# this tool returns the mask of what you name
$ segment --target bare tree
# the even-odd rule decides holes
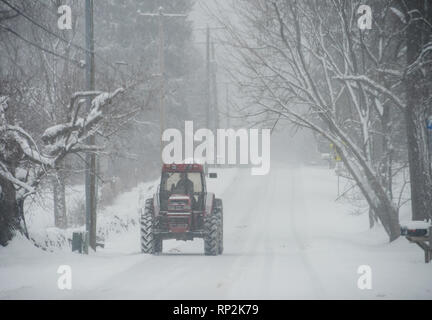
[[[25,231],[25,225],[20,224],[25,222],[23,212],[23,202],[29,196],[34,194],[42,179],[51,170],[55,169],[62,160],[69,154],[87,152],[96,152],[102,150],[100,146],[86,144],[87,139],[98,131],[105,115],[110,112],[109,107],[116,98],[123,94],[124,89],[118,89],[112,93],[90,92],[77,92],[71,98],[67,118],[67,122],[50,127],[44,132],[42,139],[45,145],[41,148],[32,136],[22,128],[9,122],[6,114],[8,107],[7,102],[8,98],[4,96],[0,97],[0,148],[1,152],[0,159],[0,221],[0,244],[5,246],[12,237],[15,231]],[[87,97],[93,97],[90,111],[82,113],[81,109]]]
[[[274,122],[281,118],[285,118],[298,125],[315,131],[334,145],[344,164],[370,206],[372,215],[376,215],[392,241],[400,235],[397,204],[393,200],[391,188],[392,131],[390,125],[393,115],[405,110],[403,96],[396,94],[401,88],[403,49],[401,42],[402,30],[392,27],[384,17],[374,26],[379,29],[378,36],[362,31],[357,24],[360,1],[271,1],[241,1],[237,8],[245,29],[241,28],[222,19],[230,33],[235,57],[243,64],[237,74],[244,92],[250,97],[252,103],[248,109],[248,115]],[[394,19],[392,1],[377,5],[375,15]],[[375,146],[377,137],[385,137],[377,157]]]

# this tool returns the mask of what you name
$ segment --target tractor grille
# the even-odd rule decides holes
[[[189,203],[189,200],[185,199],[187,200],[169,200],[168,205],[168,211],[187,211],[191,209],[191,207]]]
[[[168,210],[171,211],[183,211],[190,210],[190,206],[189,206],[186,204],[169,204],[168,206]]]
[[[170,216],[168,220],[168,221],[170,228],[181,229],[188,229],[189,227],[189,218],[187,217],[174,217]]]

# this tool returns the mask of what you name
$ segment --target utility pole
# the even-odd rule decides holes
[[[215,56],[215,45],[213,41],[211,44],[211,63],[212,69],[211,67],[212,77],[212,87],[213,95],[212,104],[213,102],[212,109],[214,117],[213,122],[213,129],[215,133],[218,128],[219,128],[219,116],[218,97],[218,93],[217,72],[217,64]]]
[[[231,124],[230,121],[230,113],[229,96],[229,83],[226,83],[226,121],[227,129],[230,129]]]
[[[211,72],[210,51],[210,28],[207,24],[206,35],[206,128],[210,130],[210,126],[211,102]]]
[[[164,50],[165,40],[163,14],[163,10],[161,6],[159,9],[159,40],[160,38],[159,45],[159,66],[160,88],[160,155],[162,160],[163,140],[162,142],[163,133],[166,127],[165,104],[165,54]]]
[[[139,11],[138,12],[139,15],[147,17],[154,17],[158,18],[159,32],[159,67],[160,89],[159,101],[160,115],[160,156],[162,162],[163,140],[162,142],[163,133],[166,128],[165,102],[165,53],[164,49],[165,45],[165,33],[164,22],[165,18],[180,17],[186,18],[188,16],[185,14],[170,14],[164,13],[164,8],[159,6],[158,13],[143,13]]]
[[[206,73],[205,86],[206,104],[205,108],[206,120],[206,128],[214,129],[214,123],[218,128],[219,118],[212,118],[212,113],[215,111],[212,105],[212,90],[218,89],[216,88],[217,84],[211,82],[216,82],[216,68],[212,67],[212,62],[215,62],[215,44],[211,40],[211,30],[222,30],[227,29],[224,27],[210,27],[208,24],[206,27],[196,28],[194,30],[206,32],[206,39],[205,43],[201,42],[196,44],[206,44]],[[215,95],[217,100],[217,95],[216,90]]]
[[[93,250],[96,250],[96,221],[97,217],[96,212],[96,158],[95,154],[86,154],[86,182],[85,186],[86,198],[86,220],[87,242]],[[86,89],[89,91],[94,91],[95,87],[95,67],[94,44],[94,32],[93,9],[93,0],[85,0],[85,16],[86,38],[86,47],[87,51],[86,56]],[[93,136],[88,139],[88,145],[95,145],[95,137]],[[87,98],[87,107],[89,111],[91,107],[91,98]]]

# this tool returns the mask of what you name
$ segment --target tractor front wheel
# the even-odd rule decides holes
[[[219,219],[217,215],[212,214],[206,217],[204,222],[205,226],[204,249],[205,255],[210,256],[215,256],[219,254],[219,246],[220,224]]]
[[[148,199],[145,203],[145,208],[142,209],[140,220],[141,248],[141,252],[145,254],[151,254],[155,253],[155,239],[153,231],[154,227],[153,206],[153,199]]]

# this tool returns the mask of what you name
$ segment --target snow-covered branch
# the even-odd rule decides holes
[[[86,139],[95,133],[99,124],[104,117],[107,107],[118,97],[123,94],[125,90],[122,87],[112,92],[78,92],[73,95],[71,99],[71,104],[67,118],[68,122],[61,124],[55,125],[45,130],[42,139],[45,144],[42,152],[31,135],[20,126],[8,124],[6,116],[7,104],[7,97],[0,97],[0,132],[2,139],[0,143],[1,156],[0,157],[0,175],[18,188],[24,189],[26,195],[33,193],[40,181],[42,176],[46,174],[50,169],[54,169],[68,154],[84,152],[95,152],[103,150],[101,146],[85,144]],[[21,158],[30,161],[37,169],[35,175],[30,177],[25,181],[16,177],[13,173],[20,164]],[[85,113],[83,117],[78,117],[81,102],[75,103],[78,100],[92,97],[91,106],[90,110]],[[9,169],[11,163],[15,164]]]
[[[395,95],[394,93],[378,83],[372,80],[368,77],[364,75],[360,75],[356,76],[352,75],[347,75],[345,76],[336,76],[335,79],[338,79],[344,81],[353,81],[360,82],[364,84],[382,94],[388,98],[399,108],[403,111],[404,109],[405,111],[405,105],[400,98]]]

